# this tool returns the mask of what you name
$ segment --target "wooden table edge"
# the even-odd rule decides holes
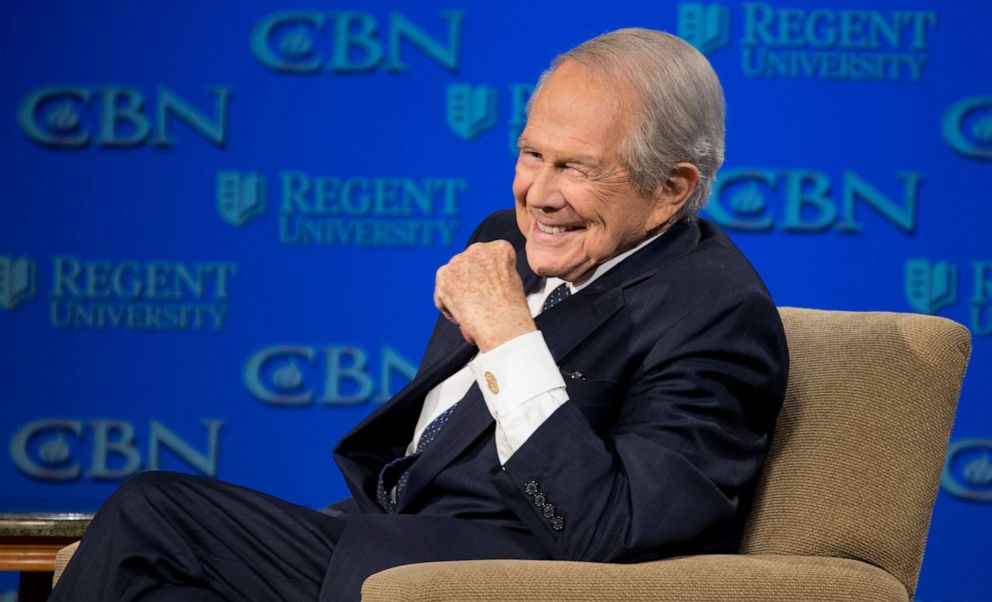
[[[0,540],[0,571],[41,572],[53,572],[58,551],[79,539],[78,537],[5,537]]]

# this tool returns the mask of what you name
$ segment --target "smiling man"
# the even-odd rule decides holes
[[[602,35],[557,58],[541,79],[532,99],[513,182],[514,210],[495,213],[480,226],[466,250],[452,258],[436,275],[435,302],[441,313],[415,380],[346,435],[334,453],[353,496],[318,513],[230,484],[181,475],[148,472],[125,483],[99,513],[52,599],[357,599],[365,577],[390,566],[436,560],[513,558],[632,562],[703,552],[732,552],[784,393],[787,365],[786,343],[776,308],[750,264],[718,228],[698,217],[723,157],[724,108],[720,83],[705,58],[680,39],[657,31],[626,29]]]

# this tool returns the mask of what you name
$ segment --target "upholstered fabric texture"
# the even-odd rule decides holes
[[[840,557],[864,561],[890,572],[912,593],[915,589],[934,500],[936,496],[959,391],[970,350],[970,336],[965,328],[947,319],[909,314],[830,312],[798,309],[781,309],[790,351],[790,375],[786,398],[747,527],[742,549],[744,553]]]
[[[75,552],[79,545],[79,542],[75,542],[63,548],[58,552],[54,569],[53,578],[53,587],[58,581],[61,575],[72,556]]]
[[[571,562],[494,560],[427,563],[396,567],[369,577],[363,588],[363,602],[430,601],[532,602],[536,600],[560,602],[600,602],[606,600],[702,602],[733,601],[773,602],[818,601],[826,602],[907,601],[907,592],[896,579],[881,569],[856,561],[835,558],[726,555],[707,555],[630,565]]]

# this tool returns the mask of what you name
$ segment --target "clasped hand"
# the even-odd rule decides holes
[[[480,351],[486,352],[516,337],[537,330],[527,305],[522,282],[515,268],[516,254],[511,244],[503,239],[491,242],[475,243],[437,270],[434,300],[436,306],[448,320],[459,327],[466,341],[479,347]]]

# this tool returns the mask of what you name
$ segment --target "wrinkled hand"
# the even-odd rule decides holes
[[[434,303],[446,318],[460,327],[462,335],[467,342],[478,345],[480,351],[486,352],[516,337],[537,330],[527,305],[522,282],[515,268],[516,254],[511,244],[503,240],[473,244],[437,270]]]

